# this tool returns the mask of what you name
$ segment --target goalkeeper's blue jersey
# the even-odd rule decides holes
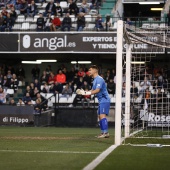
[[[101,76],[98,76],[94,78],[92,90],[100,89],[99,93],[96,94],[96,95],[98,99],[99,103],[107,103],[109,102],[110,104],[110,99],[107,89],[106,84],[104,80]]]

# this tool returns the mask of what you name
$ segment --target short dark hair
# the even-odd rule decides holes
[[[96,65],[92,65],[88,68],[90,68],[94,69],[99,70],[98,66]]]

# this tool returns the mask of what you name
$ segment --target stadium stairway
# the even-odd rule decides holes
[[[107,14],[112,15],[112,13],[111,13],[113,8],[117,1],[118,0],[105,0],[102,4],[101,8],[100,8],[99,12],[103,17],[107,15]]]

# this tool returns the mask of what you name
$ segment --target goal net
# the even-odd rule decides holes
[[[140,145],[143,146],[154,146],[159,147],[166,146],[170,146],[170,86],[169,67],[167,61],[167,49],[170,48],[170,38],[168,38],[168,27],[154,28],[149,28],[145,29],[127,25],[123,23],[123,34],[122,63],[122,73],[119,74],[122,76],[121,82],[122,88],[120,93],[116,93],[116,99],[116,117],[118,112],[118,107],[117,103],[119,100],[119,96],[121,95],[121,140],[122,144],[126,144],[136,146]],[[117,133],[119,124],[115,122],[115,138],[120,137]],[[120,121],[120,119],[116,118],[114,121]],[[117,79],[117,72],[116,74],[116,81]],[[118,56],[118,50],[117,53]]]

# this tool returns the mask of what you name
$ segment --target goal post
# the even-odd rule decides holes
[[[161,144],[159,146],[170,146],[170,76],[167,71],[169,68],[163,65],[160,67],[158,66],[162,64],[161,62],[158,63],[156,58],[160,56],[156,54],[165,55],[166,48],[170,48],[170,38],[168,37],[167,30],[168,27],[162,28],[162,27],[155,29],[145,29],[138,27],[126,25],[121,19],[117,25],[117,40],[116,63],[116,89],[115,112],[115,145],[128,144],[138,146],[138,145],[147,146],[157,146],[152,144]],[[153,61],[157,61],[155,65],[158,65],[157,72],[155,73]],[[125,80],[126,85],[122,86],[123,84],[123,80]],[[163,69],[167,72],[162,72]],[[126,46],[126,52],[124,51]],[[124,90],[121,90],[123,86]],[[122,91],[124,95],[122,97]],[[124,79],[121,77],[125,76]]]
[[[122,94],[122,88],[119,87],[122,87],[122,64],[123,46],[123,21],[121,20],[119,20],[117,24],[117,43],[116,60],[116,93],[115,110],[115,145],[120,145],[121,143],[121,110],[122,106],[121,102]]]

